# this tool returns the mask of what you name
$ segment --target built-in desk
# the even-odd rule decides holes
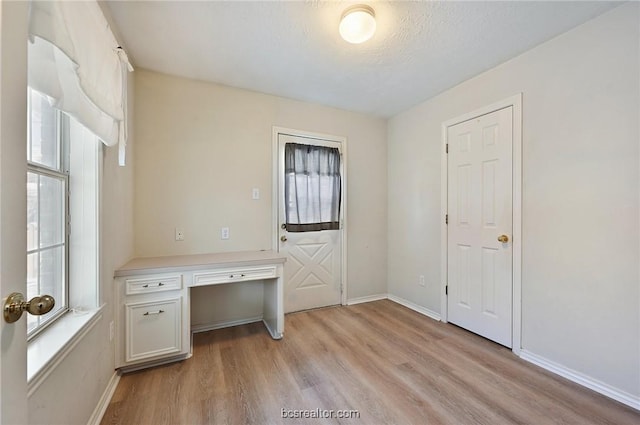
[[[133,369],[187,358],[191,356],[190,289],[197,286],[228,284],[240,282],[262,280],[264,284],[263,321],[268,331],[274,339],[282,338],[284,329],[283,286],[283,265],[286,259],[278,253],[269,251],[223,253],[141,258],[133,259],[115,272],[116,301],[118,308],[116,323],[116,368]]]

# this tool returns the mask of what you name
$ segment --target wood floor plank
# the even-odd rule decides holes
[[[385,300],[353,306],[324,308],[286,315],[286,337],[278,341],[271,339],[261,322],[194,335],[194,351],[192,359],[123,375],[103,418],[102,424],[387,424],[570,424],[635,425],[640,423],[639,412],[519,359],[508,349],[450,324],[440,323],[390,301]],[[288,413],[334,413],[334,418],[282,418],[283,409]],[[357,411],[357,417],[336,418],[336,410]]]

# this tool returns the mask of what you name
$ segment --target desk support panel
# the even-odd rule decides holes
[[[282,299],[283,301],[283,289],[282,266],[279,265],[279,277],[274,279],[264,281],[263,321],[267,329],[274,339],[280,339],[283,337],[284,329],[284,309]]]

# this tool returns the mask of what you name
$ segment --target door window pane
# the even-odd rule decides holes
[[[291,143],[285,143],[285,174],[284,195],[286,203],[285,216],[285,229],[290,232],[301,232],[339,229],[339,224],[341,193],[340,155],[338,148]]]

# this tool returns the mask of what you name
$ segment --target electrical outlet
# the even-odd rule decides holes
[[[115,326],[114,321],[111,321],[109,325],[109,340],[110,342],[113,341],[114,337],[115,330]]]
[[[260,192],[259,188],[253,188],[252,191],[252,199],[255,200],[259,200],[260,198]]]
[[[420,275],[419,278],[419,286],[425,287],[426,286],[425,281],[425,277],[424,275]]]
[[[184,230],[180,229],[181,228],[176,228],[175,231],[175,240],[178,241],[184,241],[185,239],[185,235]]]
[[[221,229],[221,238],[222,240],[226,240],[230,238],[230,234],[229,229],[228,227],[224,227],[222,228]]]

